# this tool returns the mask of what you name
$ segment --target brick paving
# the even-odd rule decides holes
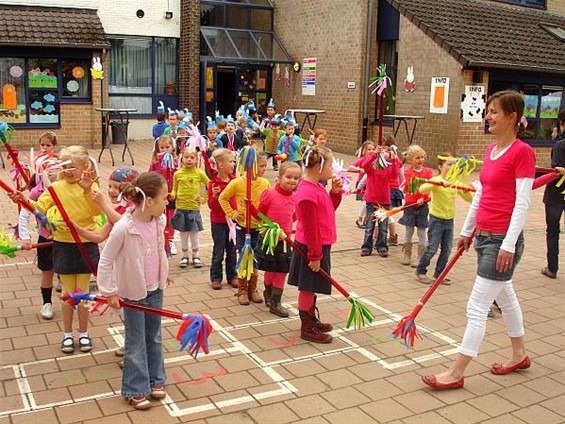
[[[55,319],[46,322],[40,318],[39,276],[32,252],[20,252],[15,259],[0,258],[0,397],[0,423],[152,422],[169,423],[297,423],[475,423],[556,423],[565,421],[565,312],[564,277],[552,281],[539,274],[545,262],[544,216],[541,191],[534,192],[526,232],[526,252],[513,280],[525,315],[527,347],[534,363],[528,371],[498,377],[489,373],[489,365],[508,356],[510,351],[501,316],[490,319],[480,356],[470,365],[463,390],[437,393],[421,384],[420,375],[442,371],[452,362],[465,325],[465,307],[475,270],[475,252],[465,254],[451,274],[452,286],[442,286],[416,320],[425,337],[410,350],[388,336],[402,316],[410,312],[427,287],[414,280],[414,269],[400,265],[401,247],[391,247],[389,258],[359,256],[362,232],[353,225],[360,205],[351,197],[345,197],[337,213],[339,239],[332,252],[333,277],[358,296],[376,315],[374,324],[358,331],[344,329],[349,305],[339,294],[320,296],[319,305],[323,318],[335,324],[335,341],[329,345],[317,345],[300,340],[295,287],[286,288],[283,300],[292,313],[287,320],[269,314],[264,305],[238,306],[232,288],[213,291],[208,284],[211,244],[207,207],[202,212],[206,230],[201,234],[203,269],[178,268],[179,256],[171,258],[171,276],[176,283],[166,291],[165,308],[209,315],[216,329],[210,338],[210,355],[200,355],[197,361],[179,350],[174,338],[179,324],[170,320],[163,321],[168,397],[148,411],[133,411],[119,395],[121,374],[114,351],[122,340],[123,328],[117,315],[90,315],[94,350],[88,354],[65,355],[59,351],[62,329],[60,309],[55,305]],[[138,170],[147,169],[150,158],[150,142],[131,143]],[[4,195],[0,195],[0,210],[4,227],[16,222],[15,208]],[[111,168],[107,152],[100,165],[103,190]],[[455,227],[460,228],[466,212],[466,204],[459,199]],[[272,182],[276,174],[269,169],[266,175]],[[337,155],[347,163],[353,160],[350,156]],[[4,181],[9,178],[6,171],[0,172]],[[401,225],[397,232],[403,237]]]

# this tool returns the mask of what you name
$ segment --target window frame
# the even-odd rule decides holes
[[[521,6],[543,10],[547,10],[547,0],[540,0],[544,3],[543,5],[537,4],[539,3],[534,0],[494,0],[501,3],[503,3],[512,4]]]
[[[393,99],[392,101],[394,109],[391,113],[383,113],[383,115],[394,115],[396,108],[396,100],[395,100],[398,78],[398,40],[387,40],[385,41],[378,41],[378,65],[384,62],[387,66],[387,74],[391,79],[392,83],[390,88],[388,90],[392,93]],[[375,95],[375,113],[372,125],[379,125],[380,96]],[[393,64],[386,63],[385,59],[387,58],[389,46],[393,46],[394,50],[394,54]],[[389,119],[383,119],[383,126],[393,126],[393,121]]]
[[[0,49],[0,58],[10,58],[23,60],[23,68],[22,83],[24,86],[24,93],[26,108],[25,112],[26,118],[26,123],[8,123],[16,129],[57,129],[61,128],[61,107],[65,104],[93,104],[92,95],[92,79],[89,71],[85,68],[85,77],[88,77],[88,96],[64,96],[63,77],[63,61],[74,61],[84,60],[91,63],[93,50],[77,50],[26,48],[24,53],[21,48],[5,47]],[[57,88],[49,89],[49,91],[56,91],[59,111],[59,118],[57,123],[30,123],[30,108],[29,97],[31,92],[41,91],[41,88],[30,88],[28,78],[29,62],[34,59],[51,59],[57,61]]]
[[[223,0],[200,0],[200,23],[201,27],[218,27],[226,29],[234,29],[254,31],[265,31],[274,32],[274,8],[269,0],[269,5],[260,5],[252,3],[248,3],[242,2],[240,3]],[[251,28],[252,14],[248,12],[247,20],[247,24],[245,28],[229,27],[226,25],[227,21],[227,8],[230,7],[248,9],[267,10],[271,12],[270,21],[270,29],[258,28]],[[204,25],[202,22],[202,6],[204,5],[214,6],[222,9],[222,22],[217,25]]]
[[[127,36],[115,34],[107,36],[111,44],[113,40],[126,39],[142,39],[151,41],[151,93],[110,93],[108,88],[108,95],[109,99],[113,97],[115,98],[120,97],[124,98],[131,97],[151,98],[151,113],[130,113],[130,119],[145,119],[154,118],[160,101],[172,109],[178,109],[179,105],[179,79],[180,75],[179,54],[180,38],[173,37],[141,36]],[[156,39],[172,39],[176,40],[176,94],[157,93],[157,71],[156,66],[157,62],[156,57],[157,56],[156,43]],[[109,66],[112,66],[111,59],[112,50],[110,50]],[[108,77],[108,85],[110,85],[110,81]]]

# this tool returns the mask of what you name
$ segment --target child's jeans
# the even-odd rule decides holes
[[[438,248],[441,246],[440,253],[436,263],[434,277],[438,277],[446,267],[453,244],[453,239],[454,223],[453,219],[445,219],[437,218],[430,214],[428,229],[428,240],[424,251],[417,267],[417,274],[422,275],[426,274],[432,258],[437,252]]]
[[[376,246],[377,252],[388,251],[387,239],[388,233],[388,218],[383,219],[382,221],[376,221],[373,215],[377,207],[374,203],[366,202],[366,220],[367,220],[362,249],[363,250],[373,251],[373,235],[376,223],[378,222],[378,232]],[[386,209],[390,209],[390,205],[380,205]]]
[[[125,328],[125,345],[124,364],[122,380],[122,395],[126,397],[136,397],[147,396],[153,387],[164,385],[166,376],[165,375],[161,329],[161,316],[124,308]],[[163,290],[158,289],[148,293],[146,298],[136,301],[127,300],[128,302],[162,309],[163,301]]]
[[[228,282],[237,278],[236,265],[236,250],[233,242],[229,240],[229,228],[227,223],[211,223],[211,228],[213,243],[213,248],[210,272],[210,281],[222,281],[223,277],[222,268],[222,264],[225,251],[226,263],[225,267],[226,271],[226,277]]]

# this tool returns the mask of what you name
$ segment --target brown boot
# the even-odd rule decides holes
[[[289,314],[288,311],[281,305],[281,301],[283,290],[282,288],[276,288],[272,287],[272,295],[270,299],[270,307],[269,312],[280,317],[288,318]]]
[[[318,330],[324,333],[330,332],[334,329],[333,328],[332,324],[328,323],[324,323],[319,320],[319,311],[316,305],[317,296],[314,296],[314,304],[310,310],[309,313],[311,314],[312,318],[313,326]]]
[[[418,246],[418,253],[417,258],[416,260],[411,262],[411,264],[410,264],[412,268],[417,268],[421,258],[425,249],[425,246],[419,245]]]
[[[393,234],[395,235],[390,235],[388,239],[388,245],[391,246],[398,246],[398,234]]]
[[[406,243],[403,245],[403,249],[404,255],[402,261],[401,260],[402,265],[410,265],[411,263],[412,248],[412,244],[410,243]]]
[[[247,280],[243,278],[239,278],[238,281],[238,290],[235,296],[237,296],[238,302],[241,305],[249,305],[248,290],[248,284]]]
[[[263,292],[263,296],[265,303],[265,304],[267,307],[271,307],[271,300],[273,288],[273,287],[274,286],[265,284],[265,289]]]
[[[263,299],[261,297],[258,293],[257,288],[258,275],[254,273],[248,283],[248,298],[251,302],[256,303],[263,303]]]
[[[301,320],[301,339],[317,343],[322,343],[326,344],[332,342],[333,338],[331,335],[322,332],[313,326],[313,316],[307,311],[299,311],[299,315]]]

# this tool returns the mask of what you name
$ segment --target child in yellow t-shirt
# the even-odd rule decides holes
[[[439,247],[441,246],[440,254],[437,261],[434,274],[434,279],[436,279],[446,267],[453,242],[453,235],[456,194],[459,194],[465,201],[470,202],[472,198],[471,192],[449,188],[451,182],[446,179],[447,172],[452,164],[454,163],[438,158],[438,168],[441,173],[430,180],[440,182],[444,185],[440,186],[425,183],[419,186],[419,192],[423,194],[431,193],[431,204],[429,216],[428,235],[428,241],[424,251],[419,261],[416,273],[416,279],[425,284],[430,284],[433,280],[427,277],[426,272],[432,258],[436,253]],[[451,157],[451,153],[444,153],[441,157]],[[444,284],[449,284],[449,280],[444,279]]]
[[[237,223],[236,242],[236,249],[240,255],[245,242],[246,224],[246,177],[245,174],[232,180],[226,187],[219,197],[219,202],[226,215]],[[268,159],[267,153],[259,151],[258,156],[258,175],[251,183],[251,202],[253,207],[258,207],[262,193],[270,188],[270,183],[263,176],[266,170]],[[248,305],[250,300],[255,303],[262,303],[262,299],[256,290],[258,275],[255,268],[249,282],[246,279],[238,278],[238,302],[242,305]],[[251,245],[255,246],[259,235],[258,228],[260,223],[251,213]],[[233,198],[236,198],[237,209],[232,208],[229,200]]]

